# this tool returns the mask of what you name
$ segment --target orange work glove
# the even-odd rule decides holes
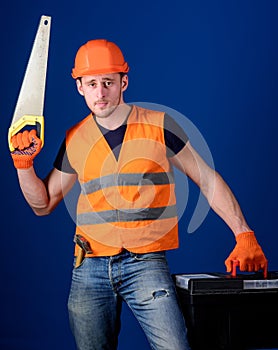
[[[33,165],[33,160],[37,155],[41,151],[42,143],[41,139],[36,136],[36,130],[32,129],[31,131],[26,130],[21,133],[18,133],[12,137],[11,142],[15,150],[11,154],[15,168],[20,169],[27,169]]]
[[[267,260],[263,252],[261,247],[258,243],[253,231],[249,232],[243,232],[236,236],[236,242],[237,242],[235,247],[229,256],[225,261],[227,272],[232,272],[232,260],[239,260],[239,267],[240,271],[257,271],[261,269],[267,268]]]

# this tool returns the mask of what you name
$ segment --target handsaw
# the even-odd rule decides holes
[[[11,138],[21,130],[29,125],[35,125],[37,129],[37,135],[42,141],[42,147],[44,143],[44,120],[43,113],[47,66],[49,42],[50,37],[51,17],[47,16],[41,16],[39,24],[31,52],[21,87],[11,123],[8,133],[8,140],[10,151],[14,151],[14,148],[11,143]]]

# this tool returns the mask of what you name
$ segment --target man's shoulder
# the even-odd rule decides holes
[[[148,123],[153,124],[163,125],[164,121],[165,112],[160,111],[136,105],[131,106],[133,107],[131,114],[131,118],[130,119],[135,122],[139,121]]]
[[[81,120],[70,127],[68,128],[67,133],[71,133],[78,129],[79,129],[84,126],[89,125],[87,124],[93,120],[93,118],[91,112],[89,115],[85,117]]]

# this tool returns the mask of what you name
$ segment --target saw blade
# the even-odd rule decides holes
[[[25,73],[14,112],[9,131],[9,143],[11,137],[15,134],[24,126],[28,124],[34,125],[38,122],[39,124],[43,123],[42,118],[43,114],[47,67],[50,33],[51,21],[51,17],[47,16],[41,16],[39,24]]]

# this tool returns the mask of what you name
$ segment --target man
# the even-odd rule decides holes
[[[77,208],[76,229],[76,238],[86,243],[89,248],[80,259],[80,247],[76,245],[75,255],[77,256],[72,277],[72,284],[68,303],[71,326],[79,350],[106,349],[117,349],[120,326],[120,316],[122,300],[128,304],[144,331],[152,349],[169,350],[190,349],[187,340],[185,325],[165,256],[165,251],[178,247],[177,217],[174,181],[172,167],[177,167],[198,185],[212,208],[227,224],[234,234],[236,241],[235,247],[225,262],[228,273],[233,260],[238,260],[242,271],[255,271],[266,267],[267,261],[261,248],[247,223],[233,194],[220,175],[208,166],[191,145],[186,135],[169,115],[129,105],[124,102],[123,95],[128,86],[128,65],[118,46],[106,40],[91,40],[78,49],[72,74],[76,82],[78,92],[83,96],[90,111],[89,115],[69,130],[54,163],[54,167],[45,180],[38,179],[32,163],[41,148],[41,141],[34,130],[19,133],[13,137],[12,143],[15,150],[12,154],[22,192],[36,215],[50,214],[78,179],[81,187]]]

